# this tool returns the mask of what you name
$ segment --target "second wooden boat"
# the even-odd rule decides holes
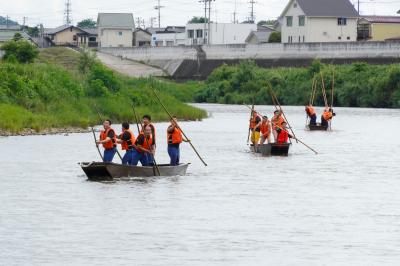
[[[270,144],[268,144],[258,145],[256,150],[254,146],[250,146],[250,150],[253,152],[262,154],[264,156],[288,156],[291,143],[284,144],[272,143]]]
[[[82,169],[85,173],[89,180],[94,181],[110,181],[124,177],[148,177],[159,176],[156,168],[152,166],[132,166],[112,163],[96,162],[82,162],[80,164]],[[172,166],[168,164],[159,165],[158,166],[160,172],[160,176],[181,176],[185,175],[189,164],[181,164],[176,166]]]
[[[306,127],[311,131],[326,131],[328,130],[328,126],[324,126],[318,123],[319,124],[313,125],[311,125],[311,124]]]

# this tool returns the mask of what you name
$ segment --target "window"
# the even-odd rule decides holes
[[[348,40],[352,39],[348,36],[347,39]]]
[[[299,26],[305,26],[305,16],[299,16]]]
[[[297,3],[294,3],[293,7],[296,8],[297,8]]]
[[[288,43],[293,43],[293,36],[288,36]]]
[[[119,33],[118,31],[118,35],[121,36],[123,35],[123,32],[120,31]]]
[[[293,25],[293,17],[291,16],[287,16],[286,19],[287,24],[286,22],[287,26],[288,27],[292,27]]]
[[[96,37],[89,37],[89,42],[96,42]]]
[[[301,37],[299,35],[298,40],[299,44],[301,41]]]
[[[77,36],[75,35],[73,35],[73,41],[77,41]]]
[[[303,36],[303,44],[305,41],[305,36]]]
[[[196,34],[197,38],[203,38],[203,30],[199,29],[197,31],[196,29]]]
[[[337,38],[340,40],[343,38],[340,36]]]
[[[338,18],[338,24],[339,26],[343,26],[347,25],[347,18]]]
[[[192,38],[193,40],[194,36],[194,30],[188,30],[188,38]]]
[[[174,41],[166,41],[166,46],[174,46]]]

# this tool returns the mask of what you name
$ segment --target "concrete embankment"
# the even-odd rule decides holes
[[[346,64],[356,62],[365,62],[373,64],[383,64],[396,63],[400,62],[400,42],[353,42],[351,43],[316,43],[282,44],[238,45],[183,46],[170,47],[128,48],[101,48],[101,52],[144,63],[150,66],[155,66],[162,69],[172,77],[176,79],[206,78],[214,69],[223,64],[235,64],[243,60],[253,60],[259,65],[267,68],[272,67],[289,66],[293,67],[308,66],[315,59],[319,59],[323,62],[335,64]]]

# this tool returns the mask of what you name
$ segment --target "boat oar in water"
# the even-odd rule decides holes
[[[103,156],[99,148],[99,144],[98,146],[97,141],[95,131],[93,127],[91,127],[91,128],[93,135],[96,147],[99,154],[103,162],[104,160]]]
[[[94,106],[99,117],[101,121],[104,121],[103,118],[100,113],[96,106]],[[117,145],[116,145],[115,149],[116,147],[116,152],[119,157],[121,161],[123,160],[121,155],[118,150]],[[104,162],[104,159],[103,160]]]
[[[154,88],[153,87],[153,92],[162,107],[168,115],[172,121],[174,119],[170,112],[169,112],[165,106],[162,102],[159,96]],[[194,146],[191,141],[188,141],[188,142],[198,157],[202,162],[205,165],[203,166],[207,166],[206,162],[203,159],[198,152]],[[182,129],[179,125],[177,125],[184,137],[188,140],[190,140],[189,139]]]
[[[153,172],[156,177],[156,170],[159,177],[161,175],[160,172],[158,165],[155,159],[154,154],[150,151],[149,153],[154,163],[153,168]],[[139,117],[133,104],[132,103],[132,107],[134,115],[135,118],[138,131],[138,135],[139,133],[140,135],[139,122],[142,129],[144,135],[144,130],[143,126],[139,121]],[[149,145],[148,141],[145,136],[144,137],[144,138],[147,144],[150,148],[151,149],[150,145]]]

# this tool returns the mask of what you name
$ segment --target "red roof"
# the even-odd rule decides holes
[[[371,23],[400,23],[400,16],[362,16],[361,18],[365,19]]]

